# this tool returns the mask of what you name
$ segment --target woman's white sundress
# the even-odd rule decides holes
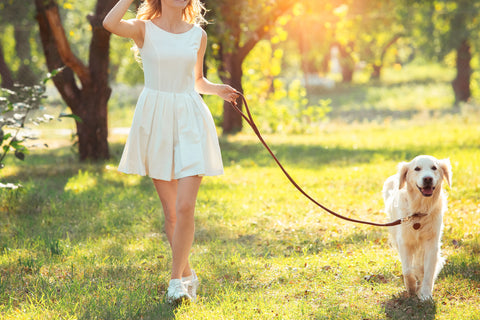
[[[167,181],[195,175],[208,176],[223,174],[223,166],[217,134],[212,115],[201,97],[194,89],[195,78],[194,71],[202,36],[202,29],[195,25],[187,32],[176,34],[165,31],[150,21],[145,21],[145,37],[143,47],[139,49],[142,60],[145,80],[145,86],[138,99],[129,135],[118,168],[121,173],[136,174]]]

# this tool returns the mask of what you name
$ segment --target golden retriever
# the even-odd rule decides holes
[[[392,245],[398,250],[402,266],[403,279],[408,293],[412,295],[416,295],[422,300],[431,299],[435,279],[443,266],[444,260],[441,256],[440,251],[443,222],[443,215],[447,209],[447,196],[442,187],[443,179],[450,185],[452,176],[451,164],[448,158],[440,160],[430,156],[423,155],[415,157],[412,161],[399,163],[398,173],[390,177],[386,180],[382,191],[385,204],[385,210],[391,220],[405,219],[401,225],[390,227],[390,232]]]

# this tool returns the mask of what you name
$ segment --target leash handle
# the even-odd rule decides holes
[[[250,126],[260,141],[270,154],[280,168],[288,179],[295,187],[301,193],[312,202],[325,211],[334,216],[341,219],[352,222],[356,223],[369,225],[381,227],[387,227],[399,225],[403,222],[401,219],[386,223],[378,223],[372,222],[349,218],[342,215],[328,208],[316,200],[303,190],[290,175],[280,162],[263,138],[259,130],[254,121],[247,103],[246,99],[243,94],[237,91],[237,93],[242,100],[244,104],[247,115],[241,111],[238,106],[231,102],[230,103],[232,106],[243,118]]]

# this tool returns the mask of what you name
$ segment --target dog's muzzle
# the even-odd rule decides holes
[[[423,181],[423,187],[421,187],[417,185],[417,187],[422,194],[423,196],[428,197],[432,196],[435,189],[435,187],[433,184],[433,178],[431,177],[424,177],[422,183]]]

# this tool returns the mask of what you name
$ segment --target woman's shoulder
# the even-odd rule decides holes
[[[135,19],[131,19],[127,20],[127,22],[134,26],[137,31],[136,33],[136,37],[131,38],[134,40],[134,41],[137,47],[140,49],[142,48],[145,40],[146,30],[146,22],[147,21],[134,18]]]
[[[146,24],[144,23],[148,20],[143,20],[136,18],[132,18],[130,19],[126,19],[122,20],[130,24],[137,25]]]
[[[150,20],[145,20],[135,18],[127,20],[129,21],[133,24],[143,27],[145,26],[147,21],[148,21]]]
[[[141,31],[141,33],[144,33],[145,29],[146,20],[136,19],[138,18],[133,18],[131,19],[125,20],[126,22],[136,28],[136,29]]]
[[[192,28],[195,29],[197,29],[197,33],[198,32],[201,34],[202,38],[207,38],[207,34],[205,30],[199,25],[198,24],[194,24]]]

